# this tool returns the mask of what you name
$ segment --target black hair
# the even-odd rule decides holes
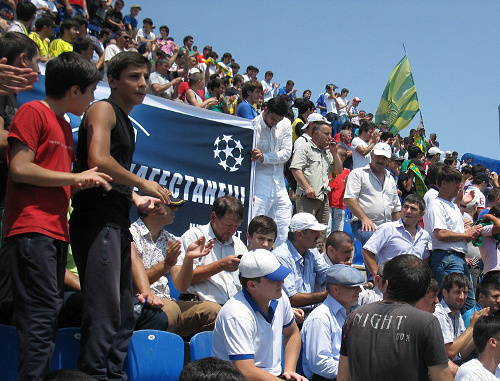
[[[73,28],[75,28],[79,29],[79,22],[74,19],[67,19],[63,21],[60,26],[60,30],[61,36],[64,36],[65,32],[65,30],[69,30],[68,31]]]
[[[247,230],[249,236],[253,236],[255,234],[259,234],[268,235],[273,234],[276,240],[277,234],[277,225],[275,221],[271,218],[264,215],[260,215],[253,218],[250,223]]]
[[[27,0],[22,0],[24,1],[20,1],[17,5],[16,10],[17,20],[27,22],[31,20],[36,13],[36,7],[32,2]]]
[[[473,340],[477,350],[481,353],[485,350],[488,342],[490,338],[500,339],[500,317],[494,316],[484,316],[479,318],[474,326],[473,335]]]
[[[194,40],[194,38],[192,36],[188,35],[184,37],[183,42],[185,45],[187,41],[191,39]]]
[[[98,82],[100,78],[99,71],[93,63],[85,59],[75,52],[65,52],[47,62],[45,77],[45,89],[47,97],[57,100],[63,98],[72,86],[78,86],[81,92],[84,93],[88,87]]]
[[[272,113],[282,117],[286,116],[288,112],[289,108],[286,100],[281,97],[275,97],[270,99],[267,103],[267,112]]]
[[[456,272],[448,274],[443,278],[441,287],[448,292],[455,286],[459,288],[470,288],[470,281],[468,277],[464,274],[462,273],[457,273]]]
[[[249,95],[247,94],[251,93],[257,89],[263,90],[262,84],[258,81],[254,80],[250,81],[248,81],[243,84],[242,89],[242,96],[245,100]]]
[[[229,362],[213,357],[208,357],[190,363],[186,366],[183,369],[180,376],[179,381],[245,381],[245,379],[241,372]]]
[[[427,264],[417,257],[410,254],[404,254],[397,256],[385,263],[383,275],[383,282],[388,281],[388,286],[387,295],[389,299],[410,303],[415,303],[425,295],[429,286],[431,278],[431,272]]]
[[[217,78],[213,78],[215,79],[212,79],[208,82],[207,87],[209,91],[213,91],[214,88],[219,87],[223,84],[222,83],[221,79]]]
[[[121,74],[127,67],[131,65],[136,67],[147,66],[148,72],[151,68],[150,61],[139,53],[134,51],[125,51],[127,52],[122,52],[114,56],[109,62],[108,66],[107,75],[119,80]]]
[[[426,204],[423,198],[420,196],[416,194],[410,194],[404,199],[403,204],[404,206],[404,203],[408,203],[415,204],[419,206],[420,212],[424,212],[425,210]]]
[[[77,22],[79,26],[85,25],[87,27],[89,23],[88,21],[85,17],[81,15],[78,15],[74,17],[73,18],[71,18]]]
[[[30,38],[22,33],[14,32],[7,32],[0,40],[0,57],[7,59],[7,65],[13,65],[16,59],[20,54],[24,53],[29,61],[34,58],[39,52],[38,47],[34,41]]]
[[[348,234],[343,231],[336,231],[331,233],[328,237],[326,241],[326,250],[330,246],[334,248],[336,250],[338,250],[344,242],[347,243],[352,244],[353,242],[353,238]]]
[[[107,28],[102,28],[99,33],[98,37],[101,38],[106,35],[111,36],[113,32],[112,33],[111,29]]]
[[[220,197],[215,200],[212,210],[219,219],[224,217],[225,215],[229,215],[237,218],[242,221],[244,217],[244,208],[242,203],[233,196],[225,195],[227,196]]]
[[[80,54],[84,51],[88,50],[90,47],[94,47],[92,40],[90,38],[81,36],[76,38],[73,42],[73,51],[76,53],[80,53]]]
[[[437,164],[432,164],[428,166],[428,170],[426,178],[427,184],[436,186],[438,185],[437,181],[437,177],[439,172],[445,165],[444,163],[435,163]]]

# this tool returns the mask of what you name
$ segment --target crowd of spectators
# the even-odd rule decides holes
[[[162,329],[187,337],[201,331],[213,331],[213,355],[236,366],[225,369],[235,379],[263,380],[280,378],[300,380],[396,379],[475,380],[499,379],[500,301],[500,186],[497,174],[468,158],[459,162],[457,152],[441,151],[435,132],[427,138],[423,120],[404,137],[385,120],[376,125],[372,114],[360,108],[360,97],[349,98],[349,90],[329,83],[314,104],[311,90],[298,91],[292,79],[281,86],[270,69],[259,82],[259,68],[249,64],[243,76],[231,53],[218,54],[208,45],[200,53],[189,35],[178,45],[163,24],[157,36],[152,18],[137,19],[142,8],[134,3],[123,16],[123,0],[0,1],[0,166],[3,232],[0,260],[0,323],[17,325],[19,339],[19,379],[39,379],[48,373],[57,327],[82,326],[79,368],[96,379],[122,379],[126,351],[133,329]],[[246,245],[234,234],[243,222],[244,206],[230,195],[216,199],[206,225],[191,228],[179,238],[166,231],[185,201],[173,198],[169,190],[129,172],[134,146],[128,114],[148,93],[176,102],[252,120],[256,136],[250,159],[255,162],[255,189]],[[46,99],[18,106],[16,92],[29,90],[37,78],[38,62],[46,63]],[[85,116],[79,131],[79,144],[74,150],[71,129],[62,116],[67,112]],[[111,96],[90,106],[98,80],[109,82]],[[363,266],[353,266],[354,244],[360,242]],[[200,372],[206,363],[186,367],[185,380]],[[137,206],[139,219],[131,225],[128,216],[131,205]],[[204,362],[223,368],[228,364],[211,358]],[[178,300],[171,296],[172,286],[181,292]]]

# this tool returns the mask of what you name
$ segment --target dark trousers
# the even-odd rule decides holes
[[[135,323],[133,304],[131,267],[131,237],[129,231],[108,226],[100,227],[78,226],[71,225],[70,230],[73,254],[79,273],[84,301],[82,316],[82,331],[79,364],[79,369],[99,380],[127,380],[127,376],[123,371],[123,366]]]
[[[49,370],[57,332],[57,317],[62,304],[64,285],[64,278],[67,256],[68,243],[37,233],[28,233],[14,236],[7,239],[5,243],[10,264],[15,317],[15,322],[18,332],[19,356],[19,380],[37,380],[42,378]]]

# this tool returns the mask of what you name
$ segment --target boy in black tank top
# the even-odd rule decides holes
[[[129,210],[133,203],[145,213],[154,209],[155,203],[168,202],[168,192],[155,182],[143,179],[129,171],[135,146],[134,131],[128,115],[136,105],[141,104],[146,94],[150,68],[148,60],[136,52],[122,52],[109,61],[108,80],[112,95],[106,100],[95,103],[88,109],[80,127],[74,172],[79,172],[95,166],[113,178],[112,190],[97,192],[84,190],[73,198],[74,209],[70,222],[70,231],[73,253],[78,268],[84,299],[79,369],[100,380],[125,378],[123,365],[134,326],[131,257],[130,251],[131,245]],[[149,294],[143,294],[138,298],[147,298],[148,305],[158,300]],[[136,187],[142,192],[156,197],[146,197],[135,194],[132,187]]]

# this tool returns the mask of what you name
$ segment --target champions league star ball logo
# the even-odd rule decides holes
[[[227,171],[234,172],[238,170],[242,163],[243,159],[242,155],[243,147],[239,141],[232,138],[232,135],[223,135],[221,139],[220,135],[215,141],[214,144],[214,158],[219,160],[218,164],[223,167]]]

